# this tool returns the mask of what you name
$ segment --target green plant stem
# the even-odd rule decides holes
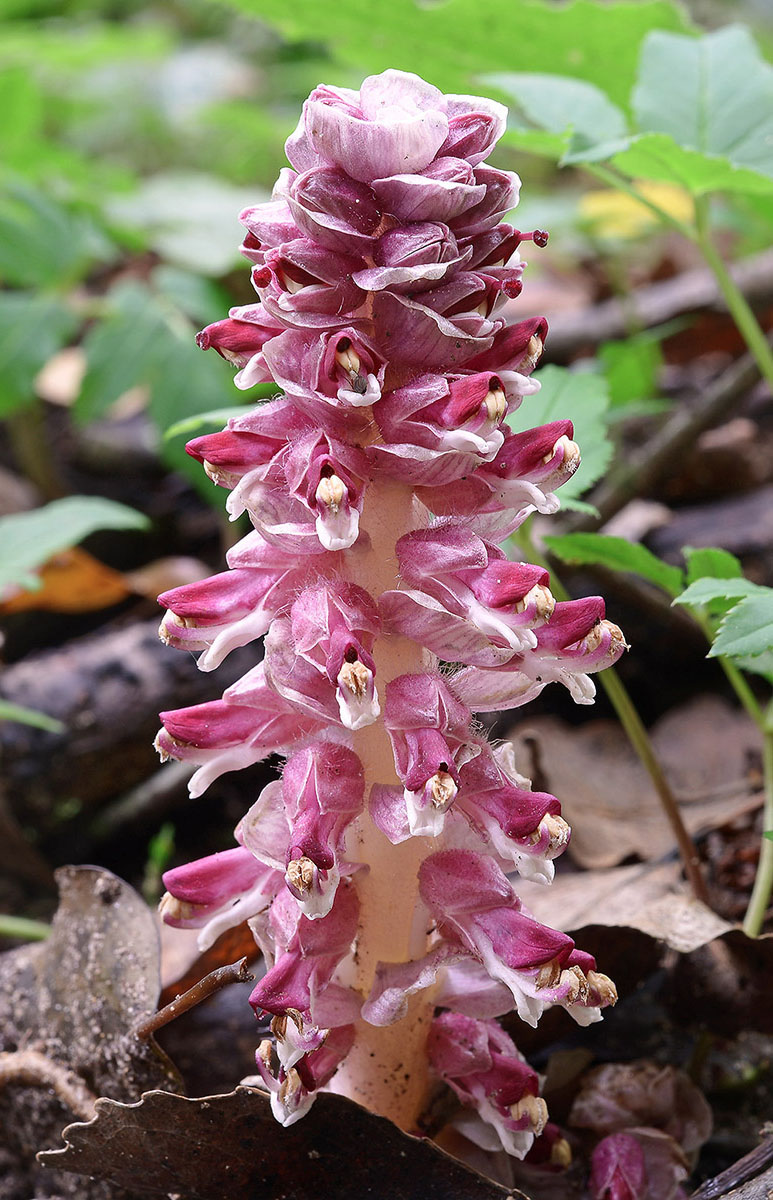
[[[761,933],[773,889],[773,840],[764,835],[773,831],[773,700],[766,709],[763,722],[763,766],[765,795],[763,815],[763,835],[761,843],[760,858],[753,888],[743,925],[744,932],[751,937],[757,937]]]
[[[694,843],[683,822],[677,801],[665,776],[650,739],[632,699],[613,666],[600,674],[599,679],[636,753],[651,779],[676,839],[684,870],[694,896],[708,906],[709,902],[707,889]]]
[[[636,754],[649,775],[674,834],[685,874],[695,898],[709,907],[708,893],[693,841],[683,822],[677,801],[663,771],[645,727],[631,698],[614,667],[610,667],[599,673],[599,679]],[[547,567],[545,559],[535,548],[527,522],[515,536],[531,562]],[[558,600],[569,600],[570,596],[552,569],[550,589]]]
[[[712,239],[710,227],[710,209],[708,197],[696,197],[695,204],[697,243],[716,280],[729,311],[764,377],[773,388],[773,351],[749,304],[730,274]]]
[[[635,185],[613,170],[598,163],[579,163],[589,174],[600,181],[626,194],[653,213],[659,221],[674,229],[689,240],[694,241],[698,240],[696,232],[688,225],[678,219],[640,192]]]
[[[49,925],[30,918],[20,917],[4,914],[0,914],[0,937],[25,941],[45,940],[50,934],[51,930]]]

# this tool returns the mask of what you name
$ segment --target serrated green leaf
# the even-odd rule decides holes
[[[693,195],[698,196],[720,190],[749,194],[770,194],[773,190],[773,181],[766,175],[735,165],[723,156],[713,155],[681,146],[669,134],[645,133],[631,138],[626,149],[615,150],[611,158],[612,165],[630,178],[642,178],[673,183],[684,188]]]
[[[737,667],[745,672],[759,675],[764,678],[773,686],[773,651],[769,651],[753,657],[739,656],[734,657],[734,661]]]
[[[482,7],[479,0],[450,0],[446,3],[418,4],[413,0],[392,0],[387,4],[374,4],[369,0],[340,0],[334,6],[314,0],[229,0],[229,5],[276,26],[290,38],[321,42],[329,47],[336,60],[350,68],[344,73],[331,64],[325,82],[357,85],[364,75],[395,67],[417,73],[446,92],[467,92],[480,90],[475,78],[501,66],[506,70],[516,60],[527,61],[531,70],[581,78],[603,89],[614,104],[627,105],[634,80],[639,48],[646,33],[653,29],[685,30],[688,26],[681,8],[663,0],[647,0],[641,3],[599,3],[592,0],[578,0],[562,6],[530,0],[488,0]]]
[[[773,588],[757,588],[754,593],[743,598],[723,618],[709,653],[711,657],[723,655],[733,658],[766,655],[773,651]]]
[[[52,555],[78,544],[91,533],[100,530],[146,529],[149,525],[147,517],[133,509],[102,497],[74,496],[52,502],[41,508],[0,518],[0,591],[10,587],[34,588],[37,584],[36,572]]]
[[[560,419],[571,419],[574,425],[574,437],[581,449],[582,463],[575,475],[560,489],[559,496],[575,499],[580,496],[600,478],[609,463],[613,448],[608,436],[605,420],[609,404],[608,388],[604,378],[589,372],[575,372],[550,364],[539,371],[540,391],[524,400],[520,408],[508,418],[508,423],[515,432],[522,431]]]
[[[0,721],[6,720],[35,727],[53,733],[60,733],[66,729],[62,722],[39,711],[30,709],[0,698]]]
[[[703,577],[690,584],[674,601],[675,604],[686,605],[704,605],[716,600],[731,600],[751,595],[760,590],[759,586],[744,578],[707,578]]]
[[[239,188],[204,172],[170,170],[147,179],[129,196],[117,196],[110,202],[109,211],[114,220],[131,228],[142,229],[150,245],[165,259],[185,269],[194,269],[206,275],[221,276],[240,262],[239,246],[244,235],[237,216],[245,206],[270,198],[254,188]]]
[[[632,543],[623,538],[594,533],[573,533],[565,535],[548,536],[543,539],[553,554],[568,563],[603,566],[608,569],[633,573],[651,582],[673,596],[681,591],[683,584],[683,574],[680,569],[661,560],[640,543]]]
[[[555,139],[561,156],[584,152],[601,142],[614,142],[625,137],[627,131],[624,114],[600,89],[587,81],[558,75],[526,73],[498,73],[482,76],[482,82],[500,93],[538,129],[548,131]]]
[[[76,326],[75,318],[59,299],[50,295],[9,291],[0,293],[0,418],[34,401],[34,378],[45,363],[66,341]]]
[[[741,578],[743,574],[741,562],[732,554],[723,548],[695,548],[687,546],[682,550],[687,566],[687,583],[692,584],[702,578],[707,577],[715,579],[734,579]]]

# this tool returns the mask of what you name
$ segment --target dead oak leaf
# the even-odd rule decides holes
[[[428,1142],[405,1134],[389,1121],[370,1113],[345,1097],[322,1093],[306,1117],[288,1129],[275,1123],[266,1095],[255,1088],[240,1087],[229,1094],[190,1099],[162,1091],[147,1092],[135,1105],[99,1099],[96,1116],[88,1124],[71,1124],[64,1132],[66,1148],[38,1155],[44,1165],[98,1177],[141,1194],[184,1195],[187,1200],[221,1200],[225,1196],[243,1196],[255,1200],[319,1200],[320,1196],[333,1196],[338,1200],[361,1200],[365,1196],[391,1196],[406,1200],[527,1200],[523,1193],[504,1188],[462,1165]]]

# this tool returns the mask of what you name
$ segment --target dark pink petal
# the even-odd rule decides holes
[[[445,156],[436,159],[420,173],[412,174],[401,173],[373,180],[372,187],[384,210],[405,222],[438,221],[446,223],[482,202],[485,196],[485,185],[476,182],[474,174],[469,164],[458,158]]]
[[[591,1160],[591,1171],[589,1186],[594,1200],[642,1200],[649,1195],[643,1152],[639,1143],[634,1136],[626,1133],[617,1133],[603,1139],[594,1149]]]
[[[296,177],[292,182],[287,194],[287,203],[296,223],[303,233],[327,248],[347,254],[355,253],[365,255],[371,252],[373,237],[381,217],[374,195],[369,187],[355,181],[340,170],[324,167],[310,170]]]

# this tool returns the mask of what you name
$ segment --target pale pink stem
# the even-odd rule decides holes
[[[372,984],[378,961],[400,962],[421,956],[427,948],[429,922],[426,909],[418,896],[417,867],[435,845],[427,838],[414,838],[394,847],[365,812],[350,829],[347,851],[350,858],[370,865],[354,877],[360,901],[360,923],[356,950],[345,980],[367,997]],[[415,1129],[427,1089],[426,1039],[433,1012],[432,988],[412,998],[407,1018],[383,1029],[360,1020],[354,1045],[331,1082],[330,1089],[355,1100],[406,1129]],[[376,482],[369,486],[361,524],[372,540],[369,551],[354,549],[348,553],[352,580],[376,597],[397,585],[398,569],[394,551],[395,541],[404,533],[426,523],[409,487],[392,481]],[[374,651],[378,689],[383,709],[386,683],[398,675],[430,669],[437,663],[433,655],[405,637],[387,636],[378,639]],[[364,767],[367,798],[372,783],[398,784],[390,741],[382,720],[354,734],[354,747]]]

